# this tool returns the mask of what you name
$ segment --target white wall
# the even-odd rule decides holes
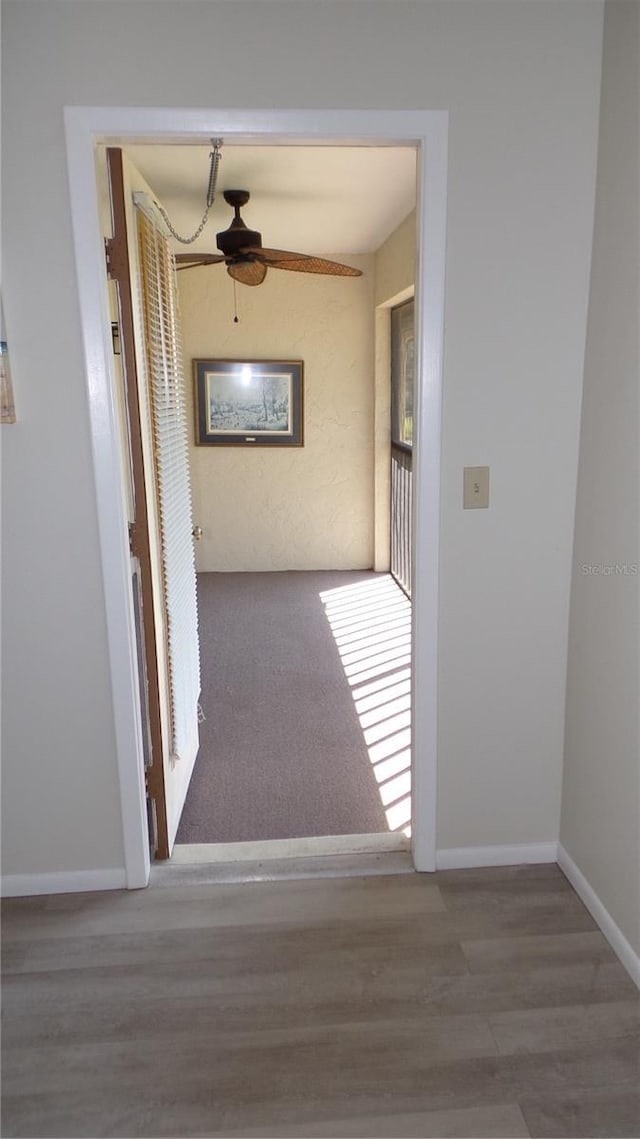
[[[4,873],[123,864],[105,620],[61,113],[64,104],[449,109],[450,121],[441,606],[440,847],[534,841],[558,837],[571,542],[594,192],[602,19],[600,3],[459,0],[450,4],[347,0],[186,4],[145,2],[4,0],[3,17],[3,289],[19,424],[2,428],[4,480]],[[486,463],[492,465],[492,509],[461,511],[462,466]],[[238,84],[237,43],[242,47],[242,85]]]
[[[566,742],[560,841],[636,952],[640,952],[640,758],[638,732],[639,577],[638,520],[638,272],[640,188],[638,170],[640,9],[636,3],[614,1],[606,5],[601,116],[591,293],[589,309],[574,550],[567,692]]]
[[[373,257],[332,255],[364,271],[362,277],[354,279],[304,275],[271,269],[259,288],[238,287],[239,324],[233,324],[233,285],[222,266],[179,273],[185,366],[188,370],[191,447],[190,452],[195,521],[204,529],[203,539],[195,545],[198,571],[249,571],[371,568],[373,557]],[[304,366],[304,446],[300,448],[248,448],[194,446],[192,362],[193,358],[302,359]]]

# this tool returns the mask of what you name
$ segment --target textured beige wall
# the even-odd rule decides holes
[[[254,289],[237,285],[240,324],[233,324],[233,284],[221,266],[179,274],[185,363],[190,378],[191,462],[195,522],[204,529],[203,540],[196,545],[198,571],[251,571],[371,568],[373,558],[373,257],[336,256],[363,270],[363,278],[347,279],[269,271],[264,284]],[[302,359],[304,365],[304,447],[298,448],[203,447],[194,445],[192,358]]]
[[[417,240],[416,229],[416,214],[414,209],[380,248],[376,253],[375,266],[375,302],[376,306],[398,303],[412,292],[415,283],[416,247]]]
[[[577,500],[568,666],[565,757],[560,840],[635,950],[640,953],[640,759],[638,733],[639,559],[638,528],[638,251],[640,247],[638,150],[639,144],[639,64],[640,8],[636,3],[614,1],[606,4],[602,96],[592,277],[588,325]]]

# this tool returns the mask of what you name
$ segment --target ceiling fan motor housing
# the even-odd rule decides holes
[[[235,209],[235,216],[227,230],[219,232],[216,236],[217,246],[225,256],[234,256],[239,254],[242,249],[262,247],[262,237],[260,232],[250,230],[240,216],[240,207],[246,204],[250,196],[248,191],[240,190],[225,190],[224,195],[225,201]]]
[[[218,233],[216,239],[218,249],[227,256],[231,256],[239,254],[241,250],[248,248],[262,247],[262,237],[260,232],[249,230],[240,218],[233,221],[228,229]]]

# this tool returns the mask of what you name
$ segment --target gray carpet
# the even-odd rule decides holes
[[[198,575],[202,686],[201,704],[206,718],[200,726],[200,748],[177,837],[178,843],[229,842],[328,835],[382,832],[389,829],[352,694],[320,595],[326,591],[381,578],[373,573],[320,571],[240,574],[212,573]]]

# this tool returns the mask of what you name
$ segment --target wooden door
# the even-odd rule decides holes
[[[122,367],[127,419],[127,441],[132,477],[132,487],[129,528],[132,563],[132,587],[139,642],[139,671],[151,844],[157,859],[169,858],[198,748],[197,699],[189,713],[189,742],[178,760],[172,747],[173,690],[171,683],[171,641],[167,608],[167,567],[163,558],[158,480],[149,369],[145,343],[145,313],[134,195],[153,196],[147,184],[118,148],[108,148],[107,155],[113,236],[107,241],[107,263],[109,276],[117,285]],[[189,507],[185,507],[189,514],[182,522],[189,543],[192,526]],[[192,651],[198,656],[197,619],[189,635],[195,639]],[[191,583],[195,607],[195,570],[191,556]]]

